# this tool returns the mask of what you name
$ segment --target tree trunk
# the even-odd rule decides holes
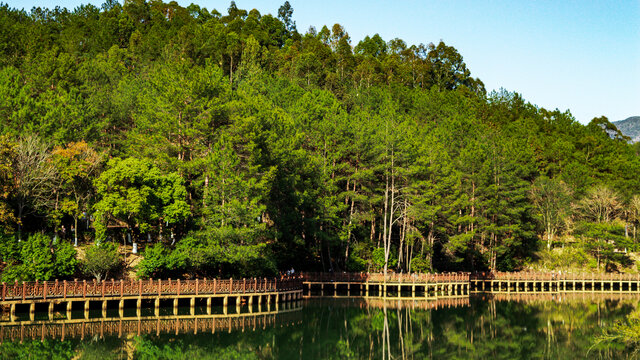
[[[230,83],[232,86],[233,80],[233,57],[231,54],[230,59],[230,67],[229,72],[230,70],[229,79]]]
[[[407,266],[408,272],[412,272],[411,265],[412,257],[415,245],[415,244],[410,247],[410,251],[409,253]]]
[[[372,213],[371,225],[370,234],[370,241],[373,243],[375,236],[375,220],[376,218],[375,213]],[[379,248],[379,243],[378,246]]]
[[[78,236],[78,217],[76,213],[74,216],[74,245],[77,244]]]
[[[406,230],[407,220],[407,202],[406,197],[404,201],[403,218],[403,223],[401,231],[400,243],[398,261],[398,268],[402,269],[403,244],[405,243]],[[405,263],[405,268],[408,268],[408,264]],[[408,251],[406,251],[404,256],[408,255]]]
[[[18,206],[18,239],[19,243],[21,241],[21,237],[22,221],[24,205],[21,202]]]
[[[385,255],[384,273],[386,278],[388,260],[387,249],[387,245],[386,241],[387,237],[387,219],[388,211],[389,189],[389,175],[385,171],[385,198],[384,203],[383,226],[383,243]]]
[[[386,276],[388,266],[389,262],[389,256],[391,253],[391,236],[393,225],[393,209],[395,205],[395,188],[394,165],[394,157],[393,146],[391,149],[391,200],[389,208],[389,219],[388,217],[389,225],[385,227],[387,228],[387,239],[385,240],[384,261],[384,271]],[[385,206],[386,209],[386,203]],[[385,216],[386,219],[386,213]]]
[[[433,256],[434,234],[434,229],[433,231],[434,226],[434,222],[433,221],[430,225],[429,232],[427,237],[430,252],[429,250],[428,262],[430,270],[433,268],[432,262]]]
[[[345,257],[345,266],[347,263],[349,255],[349,251],[351,234],[351,229],[353,216],[354,206],[354,200],[352,195],[351,200],[351,202],[347,232],[346,246]],[[354,179],[353,186],[353,191],[355,195],[356,187],[356,183]],[[356,172],[357,174],[357,170],[356,168]]]
[[[222,194],[221,205],[221,209],[223,213],[221,217],[221,226],[224,227],[225,223],[224,224],[225,212],[226,212],[225,209],[225,178],[223,177],[221,181],[221,188]]]
[[[473,234],[474,229],[475,219],[475,182],[476,181],[472,180],[472,188],[471,207],[471,224],[470,229]]]

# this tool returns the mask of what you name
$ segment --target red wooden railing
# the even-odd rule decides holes
[[[349,282],[353,283],[362,282],[381,282],[404,283],[433,283],[464,282],[472,280],[501,280],[540,281],[553,281],[557,280],[576,281],[640,281],[640,274],[593,273],[542,272],[489,272],[485,273],[451,273],[429,274],[400,274],[394,273],[385,275],[381,273],[301,273],[305,282]]]
[[[640,281],[640,274],[608,273],[580,273],[558,272],[493,272],[491,273],[474,273],[470,275],[470,280],[482,280],[527,281]]]
[[[402,274],[394,273],[386,275],[382,273],[303,273],[302,276],[305,282],[349,282],[354,283],[363,282],[384,283],[382,282],[399,283],[441,283],[468,282],[470,273],[446,273],[434,274],[424,273]]]
[[[300,276],[289,276],[274,279],[260,278],[246,279],[230,279],[162,280],[158,279],[138,280],[130,280],[76,281],[56,280],[52,282],[16,282],[12,284],[2,283],[1,288],[1,300],[24,300],[58,298],[98,298],[134,296],[201,295],[259,293],[296,290],[301,289],[302,283]]]
[[[136,280],[73,281],[29,282],[1,283],[0,300],[5,301],[57,298],[115,298],[127,296],[208,295],[225,294],[244,294],[300,290],[304,281],[308,282],[395,283],[443,283],[466,282],[474,280],[565,281],[640,281],[640,274],[619,274],[551,272],[547,273],[535,272],[494,272],[488,273],[395,274],[369,273],[304,273],[294,276],[285,276],[273,279],[262,278],[240,279],[152,280]]]

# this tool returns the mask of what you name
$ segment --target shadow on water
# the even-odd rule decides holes
[[[135,316],[135,311],[127,311],[123,318],[26,321],[11,324],[1,323],[0,359],[75,358],[80,359],[379,359],[618,359],[630,357],[631,352],[623,347],[612,344],[594,346],[594,340],[608,327],[638,308],[639,297],[617,295],[557,294],[556,295],[481,297],[433,300],[364,298],[360,297],[312,298],[266,313],[250,312],[245,308],[238,314],[225,315],[218,311],[211,315],[196,312],[195,316],[187,315]]]

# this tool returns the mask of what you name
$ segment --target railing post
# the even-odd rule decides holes
[[[65,280],[63,280],[63,299],[66,299],[67,295],[67,281]]]
[[[215,277],[213,280],[213,294],[215,295],[217,292],[217,282]]]
[[[142,288],[143,282],[142,284],[142,279],[139,279],[139,296],[143,295],[142,294]]]
[[[102,296],[104,299],[105,295],[106,285],[106,280],[103,279],[102,282]]]
[[[230,283],[229,292],[230,294],[233,293],[233,280],[234,279],[230,278]]]
[[[2,284],[2,301],[5,301],[6,293],[6,284],[4,281]]]
[[[158,279],[158,297],[160,297],[162,293],[162,280],[160,279]]]
[[[43,284],[43,299],[46,300],[47,296],[47,292],[48,288],[47,285],[47,281],[45,280]]]
[[[86,298],[86,286],[87,288],[86,280],[83,280],[83,298]]]
[[[26,284],[23,280],[22,285],[23,285],[22,290],[22,298],[23,302],[25,300],[26,290]]]
[[[177,279],[177,296],[180,296],[181,284],[181,283],[180,279]]]
[[[246,278],[243,278],[243,290],[242,288],[243,295],[246,291]]]
[[[124,284],[122,279],[120,279],[120,296],[122,299],[123,295],[124,289]]]
[[[195,280],[196,284],[195,289],[195,294],[198,295],[199,293],[199,279],[196,278]]]

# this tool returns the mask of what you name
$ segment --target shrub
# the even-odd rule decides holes
[[[411,260],[410,269],[411,272],[417,272],[422,273],[431,272],[432,270],[431,266],[430,266],[428,261],[424,258],[416,257]]]
[[[147,246],[144,251],[142,260],[137,267],[137,275],[145,278],[152,277],[162,276],[166,270],[167,257],[170,255],[171,251],[162,243],[157,243],[152,246]]]
[[[371,251],[367,246],[362,243],[355,243],[348,259],[347,266],[347,270],[352,272],[356,272],[367,271],[370,265]]]
[[[20,257],[5,268],[2,274],[2,280],[7,282],[16,281],[51,280],[51,279],[68,277],[75,273],[77,264],[76,251],[71,244],[63,242],[53,245],[48,237],[42,234],[33,234],[25,241],[19,243],[20,251]]]
[[[99,281],[107,278],[109,273],[117,270],[122,264],[122,260],[118,250],[118,246],[113,243],[102,242],[98,245],[90,245],[86,250],[85,257],[82,263],[84,272],[95,277]]]
[[[372,261],[376,271],[380,271],[384,269],[385,261],[385,253],[383,248],[376,248],[372,253]],[[397,263],[397,256],[395,256],[393,249],[389,255],[388,264],[387,269],[391,269],[395,267]]]
[[[277,268],[267,244],[250,244],[244,245],[222,241],[213,234],[195,233],[184,238],[177,243],[173,250],[160,243],[146,248],[143,254],[143,259],[138,266],[138,275],[142,277],[151,277],[176,275],[181,276],[186,273],[208,276],[243,276],[247,277],[270,276],[277,274]]]

